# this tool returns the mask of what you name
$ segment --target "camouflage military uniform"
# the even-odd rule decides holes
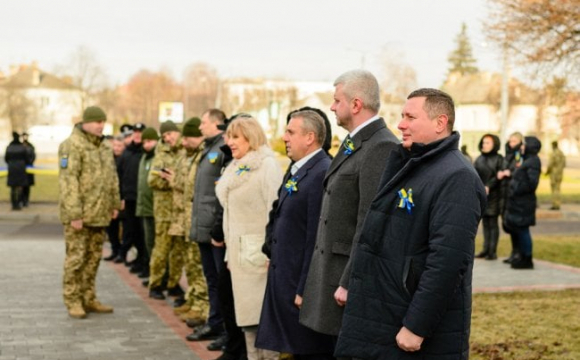
[[[185,307],[205,318],[209,310],[209,300],[207,286],[202,270],[201,259],[198,246],[195,243],[185,240],[185,235],[188,234],[191,226],[191,215],[194,184],[198,157],[202,149],[196,149],[180,157],[176,169],[176,173],[172,184],[174,201],[173,214],[174,221],[169,231],[171,235],[179,236],[184,242],[186,256],[185,269],[188,282],[188,289],[186,295],[186,303]]]
[[[550,175],[550,180],[552,196],[552,209],[559,209],[561,204],[560,193],[560,188],[563,178],[563,171],[565,167],[566,163],[566,159],[563,153],[560,149],[556,148],[553,151],[549,159],[547,171],[546,173]]]
[[[76,125],[70,137],[59,145],[59,202],[60,218],[64,226],[66,249],[63,282],[63,295],[65,305],[69,308],[79,305],[84,307],[96,301],[95,279],[101,258],[105,229],[109,224],[114,210],[120,208],[120,199],[117,175],[112,150],[101,138],[83,131],[80,125]],[[72,220],[83,220],[83,228],[76,231],[71,225]]]
[[[172,288],[177,285],[181,276],[184,263],[185,245],[184,240],[170,235],[169,231],[172,221],[172,212],[173,204],[172,189],[170,183],[159,176],[160,169],[167,168],[176,171],[176,161],[180,155],[184,150],[179,146],[172,147],[165,143],[157,145],[155,157],[153,159],[148,177],[148,183],[153,191],[154,212],[155,222],[155,242],[151,256],[150,265],[150,271],[149,288],[154,289],[159,288],[168,263],[170,263],[167,287]],[[173,261],[168,261],[171,256]],[[173,250],[176,245],[178,249]]]

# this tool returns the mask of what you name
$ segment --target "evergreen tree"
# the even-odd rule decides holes
[[[467,33],[467,26],[463,22],[461,31],[456,38],[457,48],[449,54],[448,60],[450,63],[449,74],[456,72],[462,74],[461,75],[477,73],[478,69],[476,65],[476,60],[473,56],[472,49]]]

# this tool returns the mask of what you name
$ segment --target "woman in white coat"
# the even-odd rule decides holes
[[[237,325],[244,329],[248,355],[248,359],[278,359],[278,353],[255,348],[254,344],[266,286],[268,259],[261,251],[265,238],[265,229],[272,204],[277,197],[277,191],[282,181],[283,174],[272,150],[268,147],[264,131],[256,120],[250,117],[239,117],[229,124],[225,135],[226,143],[232,150],[233,160],[224,171],[216,186],[216,194],[224,210],[223,226],[227,250],[226,259],[231,274]]]

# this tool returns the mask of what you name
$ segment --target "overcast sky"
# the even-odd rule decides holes
[[[403,54],[405,61],[416,70],[420,87],[440,87],[448,67],[447,56],[455,47],[455,38],[460,31],[462,22],[466,23],[478,65],[483,70],[498,71],[500,67],[499,53],[495,47],[486,47],[481,25],[487,14],[486,0],[302,0],[282,1],[250,0],[167,0],[163,1],[95,0],[1,0],[0,5],[0,70],[7,71],[9,65],[37,61],[40,68],[49,71],[66,62],[75,49],[82,45],[94,51],[112,83],[123,83],[141,69],[158,70],[169,69],[174,77],[180,81],[187,65],[200,61],[207,62],[216,68],[220,76],[275,76],[298,80],[316,80],[331,81],[343,72],[363,65],[380,77],[381,49],[388,48],[391,53]]]

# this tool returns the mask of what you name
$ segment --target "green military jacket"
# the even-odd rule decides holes
[[[83,225],[94,227],[105,227],[109,225],[114,210],[118,210],[121,206],[118,179],[112,149],[108,143],[101,138],[83,131],[81,125],[77,124],[73,129],[72,133],[65,141],[60,144],[58,153],[59,159],[59,201],[60,219],[63,224],[68,224],[74,220],[83,220]]]
[[[150,172],[151,166],[154,156],[153,149],[151,153],[144,152],[141,158],[139,166],[137,194],[136,211],[136,216],[141,217],[154,217],[153,200],[153,192],[148,183],[148,176]]]
[[[566,165],[566,159],[564,153],[559,149],[555,149],[552,153],[549,158],[548,166],[546,174],[549,174],[552,181],[561,182],[563,175],[563,171]]]
[[[201,152],[201,147],[189,153],[184,153],[177,159],[175,176],[171,184],[173,191],[173,208],[172,223],[169,232],[170,235],[177,236],[184,236],[189,233],[189,229],[191,225],[191,216],[195,177],[199,155]]]
[[[175,171],[176,162],[180,154],[183,150],[179,144],[173,147],[165,143],[159,143],[156,148],[155,155],[151,164],[151,168],[148,177],[148,183],[153,191],[153,195],[154,213],[155,221],[159,221],[172,222],[172,208],[173,204],[172,189],[168,181],[159,176],[161,169],[168,168]],[[178,144],[181,142],[178,139]]]

